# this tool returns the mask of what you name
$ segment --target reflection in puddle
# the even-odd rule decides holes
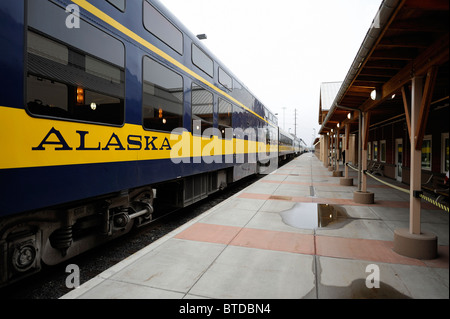
[[[326,204],[306,203],[298,203],[291,209],[280,213],[281,216],[284,223],[297,228],[306,229],[313,229],[341,224],[348,219],[348,215],[345,210],[345,209],[339,206]]]

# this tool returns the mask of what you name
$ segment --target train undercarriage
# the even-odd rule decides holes
[[[40,271],[42,264],[55,265],[71,258],[96,246],[120,236],[130,231],[133,227],[146,225],[152,221],[154,190],[150,187],[143,187],[84,202],[76,203],[68,207],[60,207],[21,214],[0,220],[0,254],[1,258],[0,287]]]
[[[233,179],[233,169],[228,169],[219,171],[200,174],[154,185],[142,187],[67,205],[53,208],[24,213],[0,219],[0,287],[6,286],[10,284],[40,271],[43,264],[51,266],[68,260],[86,251],[125,234],[135,227],[139,227],[149,224],[154,218],[154,205],[157,200],[159,207],[182,208],[201,200],[213,193],[226,187]]]

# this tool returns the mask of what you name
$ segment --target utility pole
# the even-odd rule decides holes
[[[282,107],[283,111],[283,129],[286,130],[285,121],[285,113],[286,107]]]
[[[296,109],[294,109],[295,113],[294,120],[294,136],[296,136],[296,129],[297,123],[296,125],[297,114]]]
[[[311,152],[314,148],[314,143],[316,134],[316,130],[317,129],[313,128],[312,140],[311,145]]]

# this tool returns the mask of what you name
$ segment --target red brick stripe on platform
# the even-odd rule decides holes
[[[441,268],[449,268],[449,246],[439,246],[439,258],[431,261],[424,261],[410,258],[399,255],[392,250],[394,242],[388,241],[348,238],[329,236],[302,234],[291,232],[276,231],[211,224],[200,223],[196,223],[174,237],[178,239],[188,240],[252,248],[287,252],[322,256],[340,258],[378,262]]]

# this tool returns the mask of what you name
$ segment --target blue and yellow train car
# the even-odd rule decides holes
[[[93,247],[128,232],[132,227],[146,224],[152,220],[155,196],[183,208],[232,182],[268,167],[278,159],[278,134],[277,119],[212,53],[156,0],[127,1],[123,0],[18,0],[0,2],[0,40],[3,46],[0,58],[0,220],[0,287],[40,270],[42,264],[57,264]]]

